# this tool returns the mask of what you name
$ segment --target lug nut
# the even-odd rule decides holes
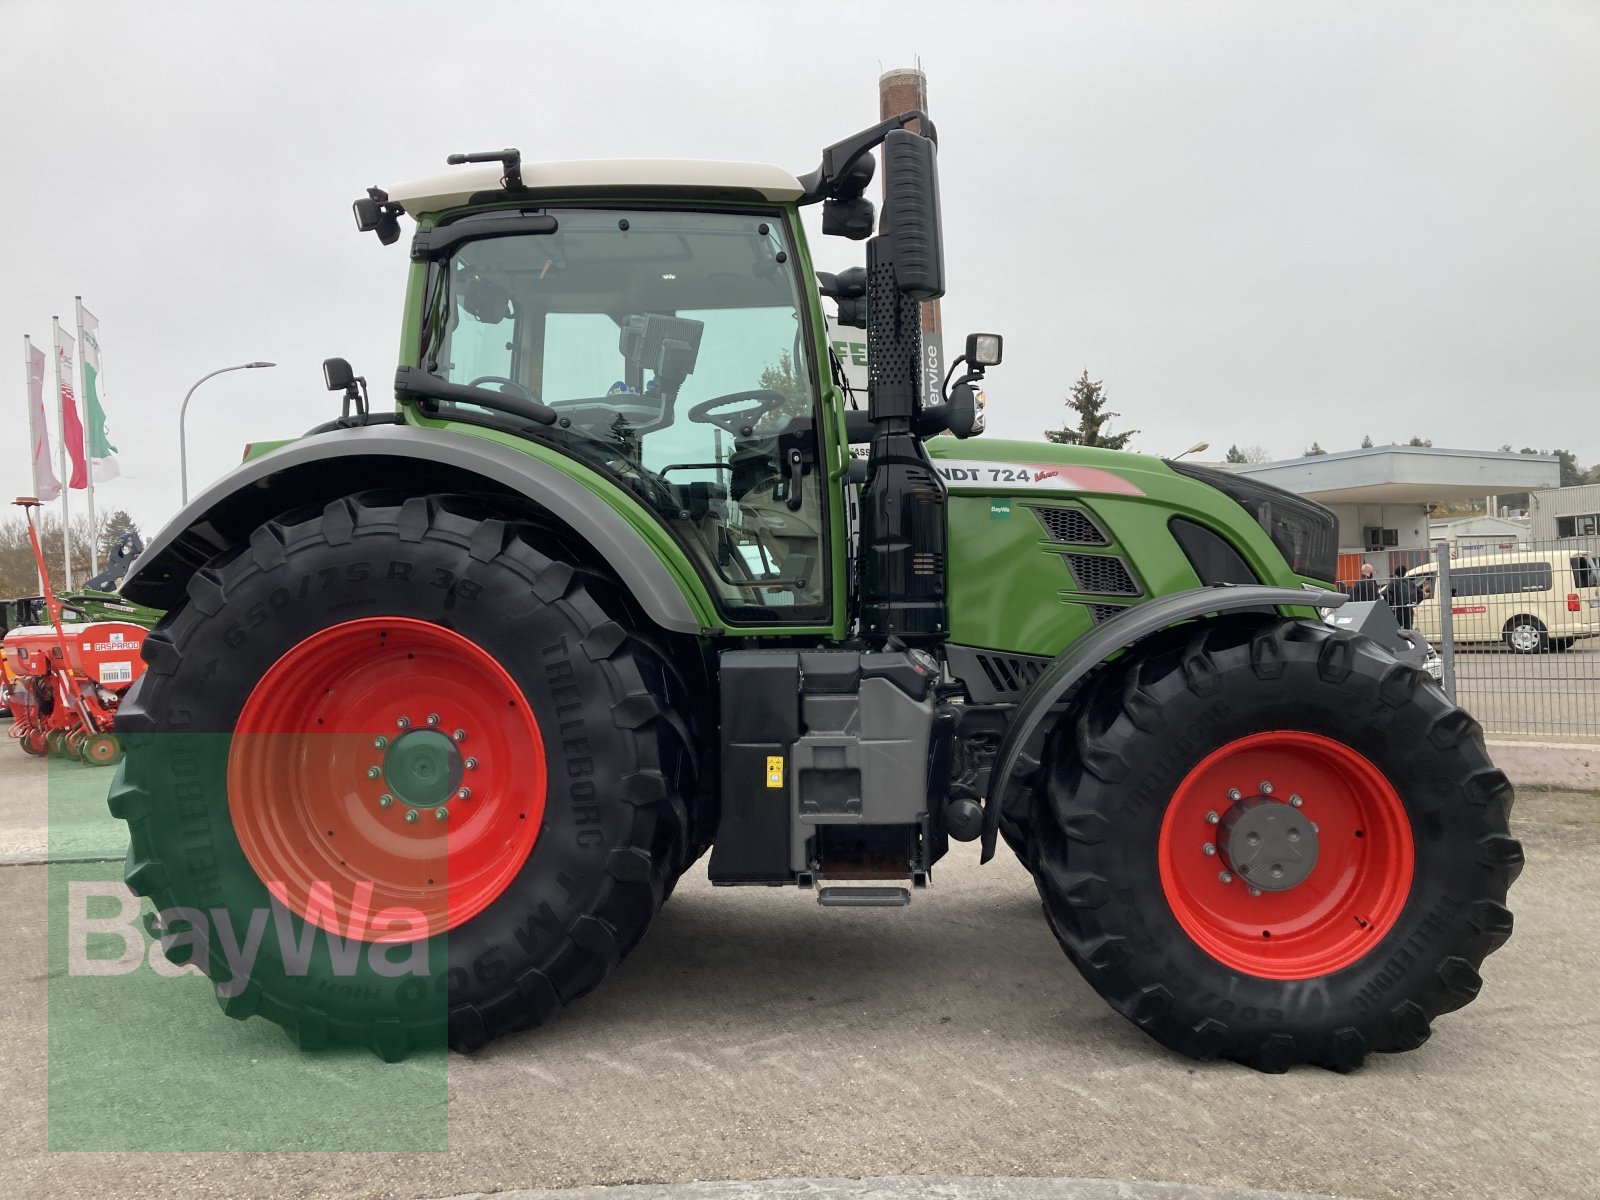
[[[1208,824],[1217,825],[1220,819],[1218,814],[1213,811],[1207,813],[1206,820]]]
[[[1215,844],[1207,843],[1203,845],[1203,853],[1208,856],[1214,856],[1216,853],[1216,849]]]
[[[1298,808],[1302,806],[1303,800],[1301,796],[1297,794],[1292,794],[1289,798],[1289,802],[1291,806]]]
[[[1228,798],[1232,801],[1237,801],[1242,798],[1242,794],[1239,788],[1230,788],[1228,792]]]
[[[408,717],[402,716],[396,719],[396,728],[405,729],[410,726],[410,721]]]
[[[1264,795],[1271,795],[1274,789],[1270,781],[1262,781],[1259,785],[1260,792]]]
[[[1218,877],[1220,882],[1224,884],[1229,884],[1232,882],[1233,878],[1232,874],[1225,870],[1220,872]]]
[[[475,770],[478,765],[478,760],[474,757],[469,756],[464,761],[463,765],[466,770]]]
[[[460,787],[456,794],[456,798],[462,800],[467,800],[471,798],[471,789],[466,787]]]
[[[388,745],[388,738],[380,735],[374,739],[374,744],[375,748],[382,749]]]
[[[434,811],[435,820],[443,821],[447,819],[449,814],[448,808],[444,806],[439,806]]]
[[[408,809],[404,818],[407,823],[415,823],[419,818],[419,813],[414,809]]]
[[[385,808],[391,807],[393,803],[393,797],[389,794],[385,793],[380,796],[378,800],[380,807]]]
[[[1251,885],[1247,890],[1249,895],[1252,897],[1258,897],[1262,894],[1260,889]]]
[[[379,778],[382,772],[380,767],[376,766],[370,766],[367,770],[366,774],[369,779],[375,779]]]
[[[426,720],[426,724],[431,727],[437,727],[440,723],[440,718],[438,714],[434,713],[427,716]]]
[[[466,740],[466,730],[457,728],[452,732],[452,740],[458,743],[462,742]]]

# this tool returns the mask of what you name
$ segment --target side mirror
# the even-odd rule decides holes
[[[898,128],[885,135],[882,145],[885,173],[884,225],[891,248],[899,292],[919,302],[936,299],[944,294],[944,267],[935,143],[928,138]]]
[[[964,439],[984,433],[986,399],[982,391],[974,388],[969,383],[961,383],[951,388],[948,403],[947,429],[956,437]]]
[[[356,378],[348,361],[340,357],[333,357],[324,360],[322,366],[327,391],[347,391],[354,383]]]
[[[337,357],[324,359],[323,372],[327,391],[343,391],[342,419],[349,417],[353,404],[358,415],[364,418],[369,410],[365,379],[354,375],[353,370],[347,360]]]

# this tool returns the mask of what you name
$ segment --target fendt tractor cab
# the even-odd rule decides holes
[[[1004,837],[1035,879],[1051,927],[1074,964],[1115,1008],[1170,1048],[1276,1071],[1304,1061],[1349,1070],[1369,1052],[1418,1046],[1435,1018],[1477,994],[1479,964],[1511,931],[1504,898],[1522,857],[1507,828],[1512,789],[1487,759],[1478,725],[1429,682],[1385,609],[1334,594],[1336,519],[1317,504],[1215,469],[1106,450],[965,438],[981,430],[972,387],[1002,356],[999,336],[973,335],[941,403],[923,403],[920,304],[944,291],[935,137],[923,113],[905,113],[830,147],[812,173],[712,162],[523,163],[515,150],[452,156],[452,172],[357,200],[356,223],[388,245],[415,221],[394,405],[379,412],[344,359],[325,365],[344,414],[295,441],[267,445],[188,506],[141,557],[121,594],[168,612],[144,646],[149,668],[118,714],[128,750],[109,803],[131,828],[127,884],[153,902],[167,955],[209,973],[227,1014],[277,1020],[304,1047],[356,1041],[392,1058],[442,1038],[459,1050],[541,1022],[590,989],[636,945],[685,869],[706,850],[712,884],[789,886],[827,905],[903,905],[956,842],[977,841],[986,863]],[[845,321],[864,321],[871,368],[864,411],[839,388],[800,210],[820,202],[824,234],[867,241],[865,268],[820,279]],[[254,921],[269,931],[248,964],[231,953]],[[877,150],[885,174],[881,223],[868,196]]]

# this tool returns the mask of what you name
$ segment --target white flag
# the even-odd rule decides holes
[[[53,470],[48,435],[49,425],[44,411],[43,394],[46,360],[44,352],[31,344],[25,336],[27,356],[28,382],[29,426],[32,445],[33,495],[45,503],[59,498],[61,488]]]

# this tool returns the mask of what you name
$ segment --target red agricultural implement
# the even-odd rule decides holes
[[[9,734],[30,754],[70,755],[92,765],[112,765],[122,758],[122,745],[111,727],[120,698],[145,667],[139,653],[147,630],[127,621],[64,621],[60,604],[51,585],[33,517],[38,500],[24,497],[15,502],[26,511],[30,538],[43,587],[49,623],[18,626],[4,634],[3,649],[13,721]]]

